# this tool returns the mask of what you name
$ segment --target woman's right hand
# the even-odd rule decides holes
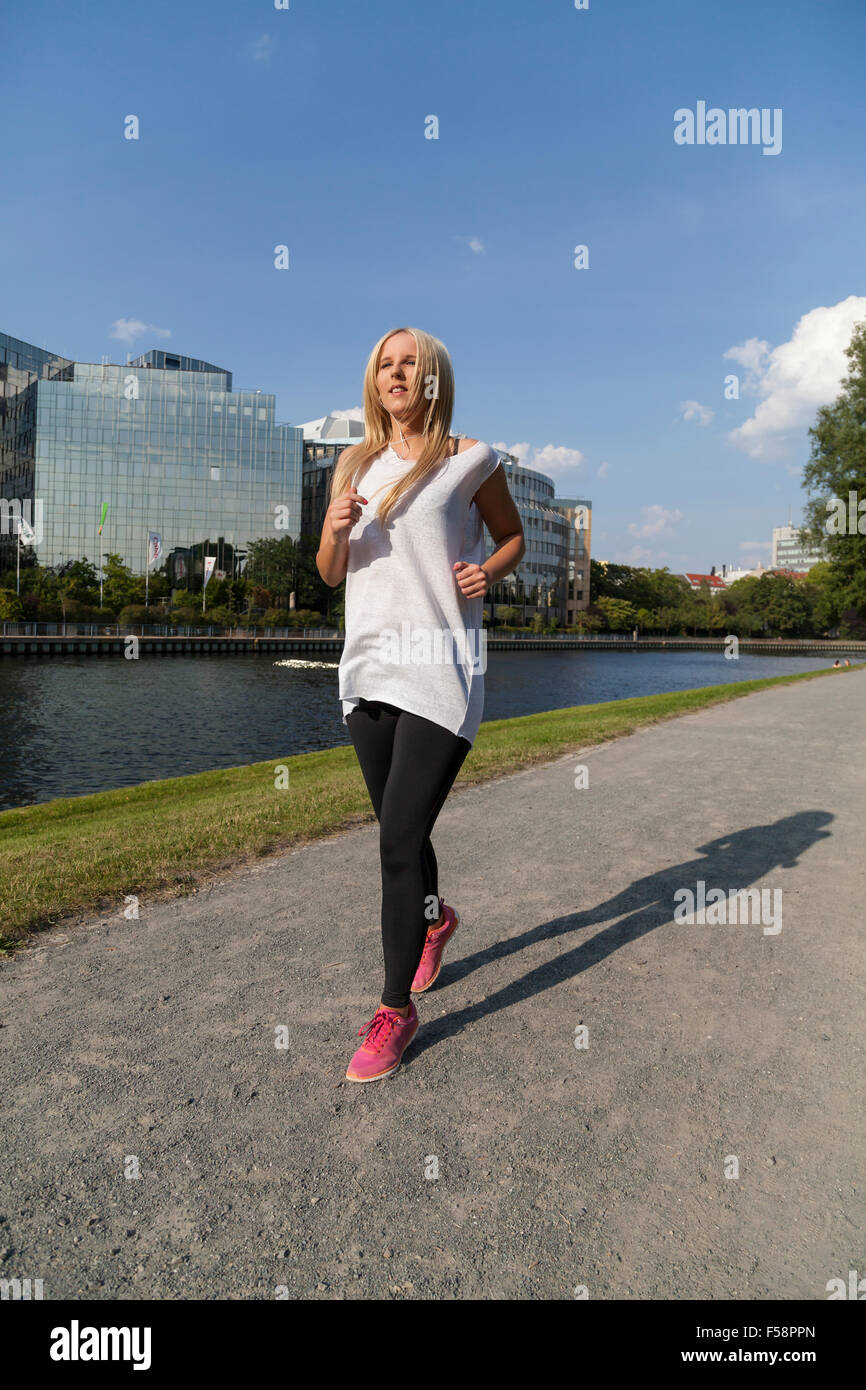
[[[349,533],[362,515],[361,507],[368,502],[355,488],[351,488],[331,502],[326,514],[334,539],[339,542],[348,541]]]

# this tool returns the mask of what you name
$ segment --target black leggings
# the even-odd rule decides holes
[[[400,1010],[410,1003],[410,987],[423,950],[427,929],[439,917],[437,861],[430,839],[434,823],[471,745],[468,741],[431,721],[382,702],[362,700],[348,715],[346,722],[380,827],[380,851],[382,882],[381,920],[386,978],[381,1003]]]

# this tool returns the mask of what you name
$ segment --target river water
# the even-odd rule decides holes
[[[298,661],[276,654],[269,656],[155,656],[135,661],[84,656],[3,659],[0,663],[0,809],[285,756],[349,743],[337,696],[337,656]],[[487,652],[485,720],[522,715],[558,708],[830,667],[834,658],[741,654],[738,660],[727,660],[721,651],[580,651]]]

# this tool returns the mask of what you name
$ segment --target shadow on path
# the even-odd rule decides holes
[[[771,824],[743,829],[697,847],[697,857],[647,875],[596,907],[559,917],[444,967],[429,997],[439,1003],[442,987],[457,981],[488,964],[516,954],[535,943],[574,933],[617,917],[622,919],[475,1004],[447,1015],[424,1022],[403,1063],[409,1066],[424,1050],[460,1032],[464,1026],[575,977],[626,944],[673,919],[675,891],[694,887],[701,878],[708,888],[743,889],[777,869],[795,867],[800,856],[816,842],[832,834],[827,827],[835,817],[827,811],[798,812]]]

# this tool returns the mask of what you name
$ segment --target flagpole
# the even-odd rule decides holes
[[[17,547],[16,576],[16,595],[20,597],[20,546],[21,530],[20,519],[17,534]]]
[[[146,545],[146,594],[145,605],[147,610],[149,602],[149,532],[148,530]]]

